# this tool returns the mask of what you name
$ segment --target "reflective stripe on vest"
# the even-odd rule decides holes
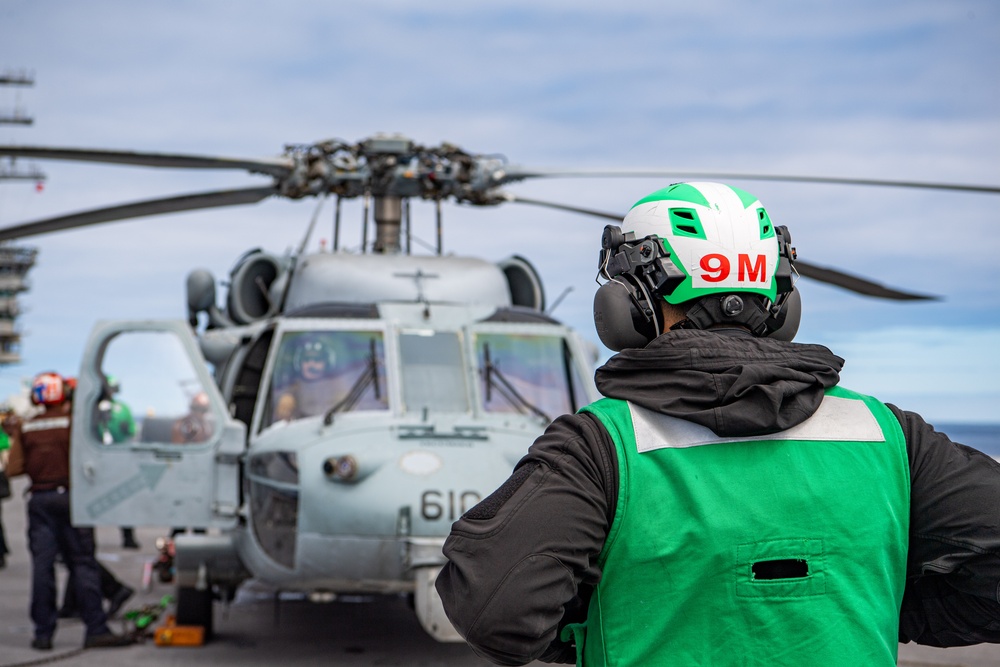
[[[64,417],[45,418],[28,421],[23,423],[21,427],[22,433],[26,433],[45,430],[62,429],[68,429],[70,426],[70,420],[68,416],[62,416]]]
[[[885,438],[877,421],[865,404],[860,401],[831,396],[827,396],[812,417],[804,422],[783,432],[768,435],[739,438],[721,438],[707,427],[652,411],[628,402],[638,452],[647,452],[662,448],[681,448],[740,441],[788,440],[836,441],[861,441],[884,442]]]

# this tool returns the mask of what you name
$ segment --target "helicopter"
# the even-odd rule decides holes
[[[231,271],[224,305],[219,307],[215,277],[200,268],[187,275],[187,319],[96,322],[85,347],[74,396],[71,471],[72,517],[78,525],[188,527],[203,531],[175,536],[177,624],[202,626],[211,635],[214,600],[230,601],[247,579],[321,598],[351,594],[409,596],[422,628],[438,641],[462,641],[446,618],[433,584],[444,561],[441,549],[453,521],[496,489],[550,420],[599,398],[592,378],[597,348],[549,314],[541,278],[529,260],[517,254],[497,262],[443,253],[442,202],[488,207],[517,202],[620,222],[620,215],[517,196],[502,188],[526,179],[585,177],[681,177],[839,183],[1000,193],[992,186],[670,170],[540,170],[511,165],[501,156],[471,154],[450,143],[427,148],[402,135],[379,134],[354,143],[338,140],[286,146],[282,156],[258,159],[93,149],[0,146],[0,155],[164,168],[237,170],[272,179],[267,184],[136,202],[4,227],[0,241],[145,216],[255,203],[272,196],[337,198],[331,251],[305,252],[319,209],[296,251],[280,257],[255,248],[239,258]],[[799,275],[877,298],[914,301],[932,298],[798,259]],[[434,203],[437,241],[432,255],[412,252],[410,200]],[[341,199],[363,199],[361,253],[340,248]],[[113,402],[128,404],[136,418],[135,434],[116,438],[109,427]]]

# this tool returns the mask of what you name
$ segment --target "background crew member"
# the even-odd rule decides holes
[[[101,597],[98,566],[94,554],[94,532],[92,528],[75,527],[71,524],[69,496],[69,448],[72,410],[63,378],[55,373],[42,373],[35,378],[31,392],[32,402],[42,407],[42,412],[21,422],[15,418],[8,419],[4,425],[12,440],[11,475],[26,473],[31,481],[28,504],[28,538],[32,559],[31,617],[34,624],[33,649],[50,650],[57,624],[55,562],[58,554],[70,569],[80,613],[86,628],[84,648],[125,646],[132,643],[130,638],[113,634],[107,625]]]
[[[335,397],[342,394],[344,389],[344,379],[335,372],[336,354],[331,350],[316,336],[305,335],[297,342],[292,362],[296,375],[295,380],[279,394],[275,403],[274,420],[290,420],[324,413],[336,403]]]

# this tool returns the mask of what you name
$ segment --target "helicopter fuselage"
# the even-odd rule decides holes
[[[408,256],[393,275],[373,274],[367,289],[410,290],[409,300],[370,301],[364,287],[353,286],[328,301],[314,296],[283,313],[241,325],[209,328],[196,341],[188,323],[176,321],[104,322],[95,326],[81,370],[74,416],[74,512],[79,523],[95,525],[162,525],[208,529],[207,534],[176,537],[180,613],[194,602],[194,619],[211,615],[211,595],[228,599],[247,577],[280,589],[317,594],[413,593],[417,613],[428,632],[440,640],[458,640],[438,605],[432,583],[444,561],[441,548],[453,522],[498,487],[550,419],[593,401],[592,352],[574,332],[537,310],[513,305],[500,267],[476,260],[437,257],[425,262]],[[127,402],[140,422],[132,438],[112,443],[103,425],[109,400]],[[323,285],[345,287],[334,256],[312,258],[314,284],[284,285],[289,298]],[[435,286],[462,293],[459,302],[442,302]],[[107,397],[105,379],[112,374],[121,392]],[[192,414],[198,396],[210,407],[207,414]],[[342,266],[353,276],[361,263],[350,257]]]

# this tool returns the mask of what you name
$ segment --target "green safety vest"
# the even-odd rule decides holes
[[[613,439],[618,455],[620,483],[615,517],[599,561],[604,574],[591,599],[587,622],[564,629],[564,640],[575,634],[579,665],[829,667],[895,665],[898,646],[898,619],[905,579],[909,515],[909,468],[904,438],[899,423],[885,405],[870,397],[832,387],[815,415],[796,427],[773,435],[722,439],[705,427],[660,414],[621,400],[603,399],[583,409],[599,418]]]

